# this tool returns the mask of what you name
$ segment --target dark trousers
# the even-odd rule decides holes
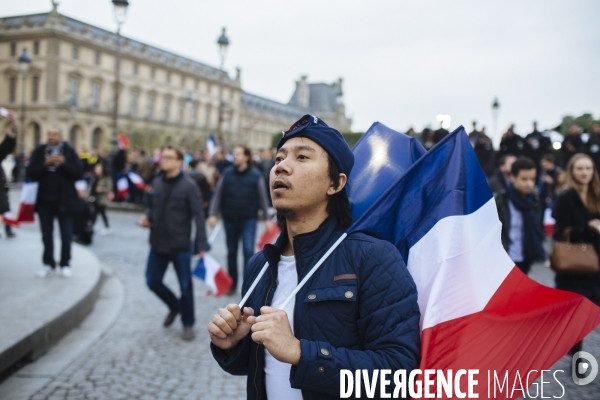
[[[64,215],[59,212],[59,202],[47,202],[41,201],[35,206],[39,216],[43,242],[44,246],[43,259],[43,264],[55,268],[56,264],[54,257],[53,228],[54,224],[54,219],[58,218],[61,240],[61,248],[60,267],[68,266],[71,258],[71,248],[73,229],[73,216],[69,215]]]
[[[97,219],[98,214],[100,214],[103,220],[105,228],[109,228],[109,224],[108,219],[106,213],[106,206],[102,205],[100,205],[96,203],[95,205],[94,203],[94,212],[92,222],[92,226],[94,225]]]
[[[244,268],[254,253],[257,219],[248,219],[250,220],[238,221],[230,221],[224,220],[224,226],[226,234],[226,238],[228,253],[228,272],[233,280],[233,289],[237,288],[238,278],[237,256],[238,250],[238,244],[241,237],[242,241],[242,247],[244,259]]]
[[[527,275],[530,271],[532,263],[528,261],[520,261],[522,262],[517,262],[515,263],[517,267]]]
[[[193,326],[195,321],[194,312],[193,286],[191,272],[191,252],[171,253],[158,253],[151,249],[147,262],[146,281],[148,286],[168,307],[172,311],[176,311],[181,313],[181,318],[184,326]],[[181,298],[178,300],[174,293],[162,282],[167,268],[170,262],[172,262],[176,272],[179,282],[181,291]]]

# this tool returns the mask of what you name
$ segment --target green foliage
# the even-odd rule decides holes
[[[577,125],[582,128],[584,132],[591,133],[593,125],[600,123],[600,120],[595,120],[592,114],[588,113],[583,114],[583,115],[576,117],[570,115],[564,116],[560,125],[560,133],[564,135],[568,134],[569,129],[573,124]]]

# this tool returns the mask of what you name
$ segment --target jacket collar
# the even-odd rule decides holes
[[[307,258],[319,253],[323,253],[328,250],[329,246],[332,242],[332,236],[338,231],[337,226],[337,221],[333,217],[329,217],[314,231],[305,233],[295,236],[294,241],[294,253],[296,260]],[[274,245],[267,244],[264,249],[265,255],[271,267],[277,267],[282,252],[289,239],[287,233],[284,229]],[[344,232],[339,231],[337,237]]]

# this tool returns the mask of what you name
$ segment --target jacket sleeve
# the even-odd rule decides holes
[[[213,196],[211,200],[211,204],[208,212],[209,216],[216,216],[219,212],[221,207],[221,203],[223,187],[223,176],[221,176],[216,186]]]
[[[16,146],[16,138],[11,136],[7,134],[4,139],[0,145],[0,162],[4,160],[9,154],[13,152]]]
[[[211,343],[210,346],[213,356],[223,370],[233,375],[248,375],[250,351],[252,342],[251,332],[237,344],[235,353],[229,356],[221,349]],[[245,268],[244,273],[244,278],[242,288],[242,297],[244,296],[260,270],[264,263],[257,254],[250,259],[249,264],[254,268]],[[248,305],[253,304],[253,295],[251,295],[246,303]]]
[[[197,248],[201,251],[208,251],[210,247],[207,240],[205,225],[205,219],[202,204],[202,200],[198,186],[195,181],[190,179],[188,202],[189,211],[195,221],[196,227]]]
[[[330,343],[301,339],[301,357],[298,365],[291,368],[290,381],[293,388],[308,390],[339,396],[340,369],[352,370],[367,369],[371,377],[374,369],[389,369],[393,372],[404,368],[408,374],[420,364],[420,313],[417,301],[417,288],[398,251],[392,244],[385,242],[382,247],[374,246],[366,260],[369,265],[362,269],[365,275],[360,283],[357,301],[360,302],[357,324],[360,336],[363,342],[363,350],[355,350],[341,347],[335,348]],[[377,386],[376,392],[378,396],[381,390]],[[393,391],[393,378],[391,385]]]
[[[45,147],[37,147],[34,151],[30,159],[29,164],[27,168],[27,176],[33,180],[38,181],[42,179],[45,175],[47,170],[44,164],[45,158],[43,149]]]

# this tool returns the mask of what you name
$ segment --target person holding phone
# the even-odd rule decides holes
[[[43,266],[36,276],[40,278],[46,278],[56,274],[56,262],[54,258],[53,229],[54,220],[58,219],[61,237],[60,276],[67,278],[73,274],[70,264],[74,216],[79,204],[78,197],[75,187],[75,182],[80,179],[83,173],[83,167],[74,149],[62,139],[62,133],[58,127],[51,127],[48,131],[47,143],[37,147],[32,154],[26,175],[33,180],[39,182],[38,193],[36,201],[36,210],[39,216],[44,248],[42,260]]]

